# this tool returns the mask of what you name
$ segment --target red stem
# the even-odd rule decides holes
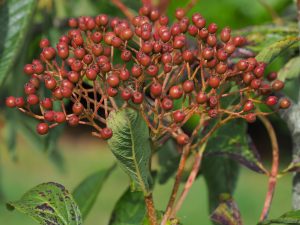
[[[266,219],[268,215],[272,201],[277,181],[278,170],[279,164],[279,150],[278,143],[274,128],[273,127],[269,120],[264,116],[259,116],[260,119],[267,130],[268,132],[272,147],[272,166],[269,177],[268,185],[268,189],[265,200],[264,206],[260,217],[260,221],[262,221]]]

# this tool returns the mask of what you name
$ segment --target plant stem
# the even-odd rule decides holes
[[[190,144],[187,145],[183,147],[183,152],[180,161],[178,169],[176,175],[175,180],[170,198],[162,220],[161,225],[165,225],[167,222],[172,212],[176,197],[178,191],[182,176],[186,161],[188,157],[190,150]]]
[[[111,0],[113,4],[121,10],[130,21],[134,18],[134,15],[132,11],[124,4],[123,4],[121,0]]]
[[[207,142],[205,142],[200,148],[195,157],[195,159],[192,170],[184,187],[184,189],[181,194],[177,202],[174,210],[172,213],[173,216],[177,215],[176,214],[180,209],[187,195],[195,180],[201,165],[202,158],[206,145]]]
[[[156,214],[156,210],[155,209],[153,200],[152,193],[144,197],[145,200],[146,208],[147,208],[147,212],[150,224],[151,225],[158,225]]]
[[[262,221],[266,219],[268,215],[271,204],[273,197],[277,181],[278,170],[279,162],[279,150],[278,143],[275,131],[270,121],[264,116],[259,116],[259,118],[262,122],[266,129],[267,129],[271,143],[272,149],[272,167],[270,172],[268,185],[268,189],[265,200],[263,209],[260,217],[260,221]]]

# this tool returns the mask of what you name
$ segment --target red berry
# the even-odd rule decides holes
[[[193,91],[194,89],[194,82],[191,80],[186,80],[183,84],[183,90],[185,93],[189,93]]]
[[[73,104],[72,109],[73,113],[77,115],[79,115],[83,112],[84,108],[84,106],[79,102],[77,102]]]
[[[55,112],[54,117],[54,121],[58,123],[62,123],[66,121],[66,117],[64,113],[62,112]]]
[[[39,103],[39,97],[38,96],[34,94],[31,94],[27,96],[27,103],[30,105],[35,105]]]
[[[218,28],[217,24],[213,23],[209,24],[208,28],[208,32],[212,34],[216,33],[218,29]]]
[[[277,104],[278,100],[279,99],[275,96],[270,96],[265,100],[267,101],[265,101],[268,106],[272,106]]]
[[[117,95],[118,94],[118,90],[112,87],[108,87],[107,92],[108,96],[113,97]]]
[[[41,49],[48,47],[49,47],[50,43],[51,42],[47,39],[41,39],[39,44],[40,48],[43,48]]]
[[[155,65],[151,65],[146,69],[146,73],[150,76],[156,76],[158,74],[158,70],[159,70],[157,66]]]
[[[129,71],[125,68],[121,70],[119,76],[119,78],[123,81],[125,81],[129,79],[130,75]]]
[[[220,36],[221,40],[226,43],[227,42],[230,40],[231,36],[231,32],[230,28],[226,27],[227,28],[222,29]]]
[[[134,77],[138,77],[142,75],[142,68],[138,65],[134,64],[136,65],[133,65],[132,69],[131,67],[131,72]]]
[[[247,60],[242,60],[238,61],[238,63],[236,65],[238,69],[238,70],[243,71],[247,69],[248,68],[248,64]]]
[[[47,134],[49,130],[49,127],[47,123],[39,123],[36,128],[36,130],[38,134],[43,135]]]
[[[25,74],[30,75],[34,73],[34,69],[32,64],[27,64],[25,65],[23,70]]]
[[[113,88],[118,86],[120,82],[120,81],[119,77],[115,74],[110,75],[107,79],[107,82],[110,87],[114,87]]]
[[[74,71],[69,71],[67,76],[69,81],[71,81],[73,83],[77,83],[79,81],[80,77],[79,73]]]
[[[184,15],[185,17],[185,13],[184,9],[180,8],[177,8],[175,13],[175,17],[179,20],[183,19]]]
[[[267,75],[267,79],[270,81],[272,81],[276,79],[277,79],[277,73],[276,72],[272,72]]]
[[[131,60],[132,56],[131,52],[128,50],[123,50],[121,53],[121,59],[126,62],[129,62]]]
[[[97,76],[97,71],[96,73],[95,69],[89,68],[90,69],[86,70],[86,77],[90,80],[96,80]]]
[[[182,133],[182,134],[177,135],[176,140],[179,145],[184,145],[188,143],[189,142],[189,138],[186,134]]]
[[[251,82],[251,88],[256,89],[257,89],[261,86],[262,82],[260,79],[253,79]]]
[[[174,122],[178,123],[182,122],[185,118],[185,113],[180,110],[176,110],[178,111],[173,112],[173,116]]]
[[[213,88],[218,88],[220,83],[220,79],[216,76],[210,76],[209,80],[208,81],[209,86]]]
[[[177,86],[172,86],[169,91],[169,93],[170,97],[174,99],[178,99],[181,98],[182,94],[183,96],[183,91],[181,86],[179,86],[175,85]]]
[[[104,139],[108,139],[112,137],[113,133],[111,129],[106,127],[105,129],[104,127],[101,131],[101,137]]]
[[[26,83],[24,86],[24,90],[25,94],[29,95],[30,94],[34,94],[36,91],[35,86],[34,88],[33,84],[29,83]]]
[[[46,98],[42,100],[41,103],[42,107],[45,109],[52,109],[53,105],[52,100],[50,98]]]
[[[198,104],[203,104],[207,102],[208,98],[206,94],[201,91],[197,94],[196,99],[196,100]]]
[[[5,101],[6,106],[10,108],[14,108],[16,105],[15,100],[16,102],[16,98],[12,96],[10,96],[6,98],[6,103]]]
[[[283,82],[279,80],[275,80],[272,84],[272,89],[275,91],[279,91],[283,89],[284,87],[284,82]]]
[[[137,104],[141,104],[143,100],[143,94],[140,92],[137,91],[133,93],[132,98],[133,103]]]
[[[173,107],[173,101],[170,99],[166,97],[164,98],[163,98],[162,103],[162,107],[164,110],[168,110],[167,111],[172,109]]]
[[[245,118],[248,123],[252,123],[256,121],[256,115],[254,113],[250,113],[246,115],[245,114]]]
[[[74,126],[73,127],[78,125],[80,120],[78,116],[74,115],[71,115],[68,119],[68,123],[70,126]]]
[[[54,117],[55,113],[54,111],[46,111],[44,114],[44,118],[46,121],[53,122],[54,121]]]
[[[210,109],[208,112],[209,117],[214,118],[216,118],[218,114],[218,110],[214,109]]]
[[[131,91],[127,88],[126,88],[122,90],[121,94],[121,98],[126,101],[128,101],[132,96]]]
[[[251,111],[254,107],[254,105],[252,101],[250,100],[249,100],[244,104],[243,109],[243,111],[246,112]]]
[[[19,107],[20,108],[24,106],[25,104],[24,98],[22,97],[19,97],[15,98],[15,103],[16,107]]]

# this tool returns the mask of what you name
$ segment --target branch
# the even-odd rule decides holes
[[[144,197],[147,210],[148,217],[149,219],[150,225],[158,225],[156,214],[156,211],[154,205],[152,194],[149,195]]]
[[[123,4],[121,0],[111,0],[113,4],[121,10],[130,21],[134,18],[135,15],[134,14],[131,9],[130,9],[125,5]]]
[[[273,197],[276,185],[278,172],[279,162],[279,150],[278,143],[274,128],[273,127],[269,120],[264,116],[258,116],[261,121],[267,130],[268,132],[272,147],[272,166],[269,177],[268,188],[263,209],[260,217],[260,221],[262,221],[266,219],[268,215],[271,204]]]

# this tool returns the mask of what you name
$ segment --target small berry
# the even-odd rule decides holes
[[[62,123],[66,121],[66,117],[64,113],[62,112],[55,112],[54,117],[54,121],[58,123]]]
[[[77,126],[78,125],[80,120],[78,116],[74,115],[71,115],[68,119],[68,124],[73,127]]]
[[[72,109],[73,113],[77,115],[79,115],[83,112],[84,108],[84,106],[79,102],[77,102],[73,104]]]
[[[105,129],[104,127],[101,131],[101,137],[104,139],[108,139],[112,137],[113,133],[111,129],[106,127]]]
[[[43,135],[47,134],[49,130],[49,127],[47,123],[39,123],[36,128],[38,134]]]
[[[196,99],[197,103],[199,104],[203,104],[207,102],[208,98],[206,94],[203,92],[201,91],[197,94]]]
[[[191,80],[186,80],[183,84],[183,91],[186,93],[191,93],[194,89],[194,82]]]
[[[220,79],[216,76],[210,76],[209,80],[208,81],[209,86],[213,88],[218,88],[220,83]]]
[[[113,88],[118,86],[120,82],[120,81],[119,77],[115,74],[110,75],[107,79],[107,82],[110,87],[114,87]]]
[[[19,107],[20,108],[24,106],[25,104],[24,98],[22,97],[19,97],[15,98],[15,103],[16,107]]]
[[[279,80],[275,80],[272,84],[272,89],[275,91],[279,91],[283,89],[284,87],[284,82],[283,82]]]
[[[176,110],[178,111],[173,112],[173,116],[174,122],[178,123],[182,122],[185,118],[185,113],[180,110]]]
[[[278,100],[279,99],[275,96],[270,96],[265,100],[267,101],[265,101],[268,106],[272,106],[277,104]]]
[[[121,94],[121,98],[126,101],[128,101],[132,96],[131,91],[127,88],[126,88],[122,90]]]
[[[254,107],[254,105],[252,101],[250,100],[249,100],[244,104],[243,109],[243,111],[246,112],[251,111]]]
[[[8,96],[10,97],[7,97],[5,102],[6,106],[10,108],[14,108],[16,105],[15,100],[16,102],[16,98],[12,96]]]
[[[27,103],[30,105],[35,105],[39,103],[39,97],[38,96],[34,94],[31,94],[27,96]]]
[[[183,96],[183,91],[181,86],[172,86],[169,91],[169,93],[170,97],[174,99],[178,99],[181,98],[182,94]]]
[[[52,100],[50,98],[46,98],[41,101],[41,106],[45,109],[52,109],[53,105]]]
[[[165,97],[162,101],[162,107],[164,110],[168,110],[167,111],[172,109],[173,107],[173,101],[170,99]]]
[[[141,104],[143,100],[143,94],[140,92],[137,91],[133,93],[132,98],[133,103],[137,104]]]
[[[256,121],[256,115],[254,113],[250,113],[246,115],[244,116],[246,117],[244,117],[248,123],[252,123]]]
[[[290,107],[291,103],[289,99],[285,98],[283,98],[282,100],[281,98],[279,105],[281,109],[286,109]]]
[[[189,142],[189,138],[186,134],[182,133],[182,134],[177,135],[176,140],[179,145],[184,145],[188,143]]]

